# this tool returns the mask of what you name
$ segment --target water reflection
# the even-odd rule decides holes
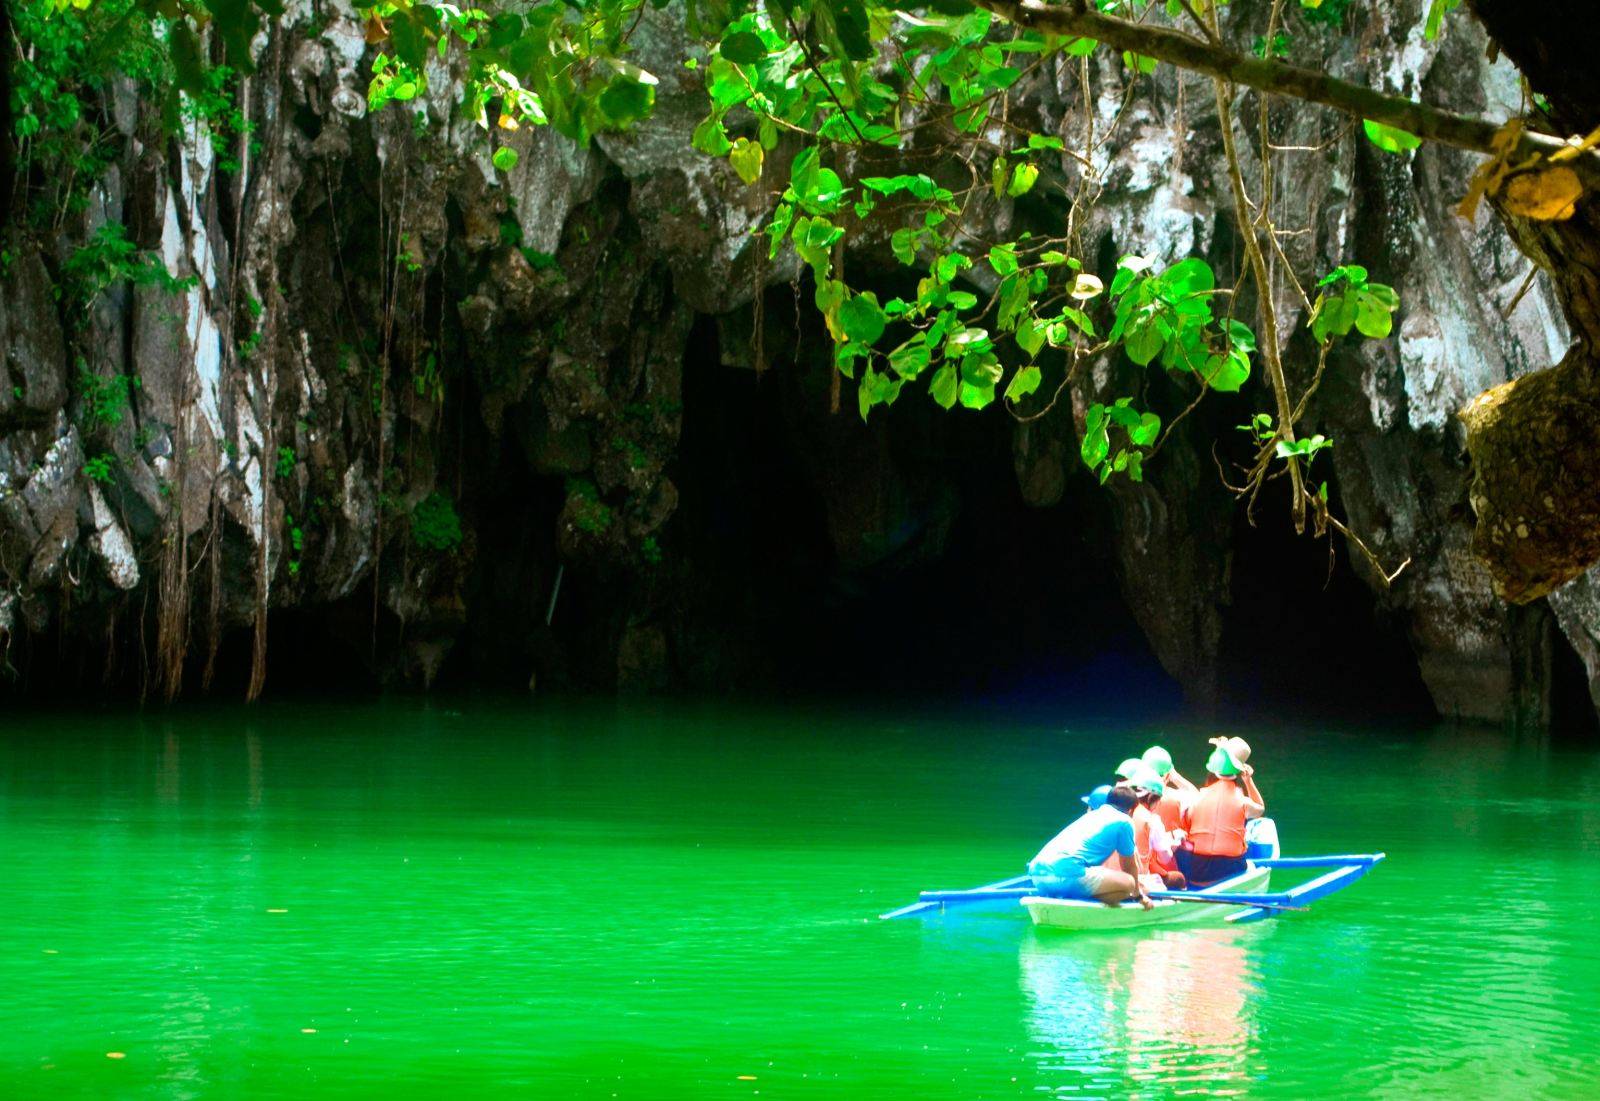
[[[1257,1051],[1253,1002],[1259,991],[1250,950],[1271,928],[1245,931],[1230,929],[1158,932],[1142,936],[1065,936],[1034,930],[1020,942],[1020,980],[1027,1001],[1026,1020],[1039,1068],[1052,1092],[1067,1094],[1156,1086],[1162,1095],[1204,1092],[1207,1096],[1237,1096],[1245,1092]]]

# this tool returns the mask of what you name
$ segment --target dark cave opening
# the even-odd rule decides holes
[[[1157,708],[1177,705],[1179,690],[1160,668],[1117,591],[1105,501],[1088,478],[1068,477],[1065,498],[1052,508],[1030,508],[1018,488],[1012,454],[1013,421],[1001,410],[944,412],[915,387],[863,425],[847,381],[839,414],[827,413],[827,338],[819,330],[793,341],[800,358],[758,372],[729,365],[715,323],[703,319],[691,336],[684,386],[684,420],[677,475],[683,498],[672,526],[702,583],[685,643],[691,651],[716,631],[742,656],[745,678],[768,690],[805,694],[883,694],[1047,700],[1140,699]]]
[[[1437,715],[1402,626],[1383,612],[1371,590],[1356,575],[1343,540],[1295,535],[1284,482],[1263,492],[1253,526],[1239,505],[1234,523],[1231,604],[1225,611],[1220,663],[1221,706],[1225,712],[1246,715],[1296,712],[1338,717],[1428,721]],[[1336,485],[1330,480],[1333,513],[1341,514]]]

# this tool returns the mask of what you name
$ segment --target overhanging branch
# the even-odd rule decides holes
[[[1015,24],[1054,34],[1095,39],[1119,50],[1140,54],[1181,68],[1273,94],[1323,105],[1347,114],[1392,126],[1428,140],[1484,154],[1498,154],[1494,141],[1502,125],[1446,111],[1297,66],[1248,56],[1167,27],[1137,24],[1093,11],[1081,0],[1049,5],[1035,0],[973,0],[979,6]],[[1513,160],[1552,153],[1566,146],[1558,137],[1524,131],[1515,148]],[[1600,175],[1600,157],[1590,150],[1575,158],[1572,164],[1592,180]]]

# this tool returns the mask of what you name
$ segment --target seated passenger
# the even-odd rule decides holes
[[[1186,887],[1186,878],[1176,865],[1175,845],[1157,810],[1164,796],[1165,786],[1154,770],[1147,769],[1143,775],[1134,779],[1131,785],[1139,801],[1132,813],[1135,834],[1136,856],[1147,888],[1181,890]]]
[[[1113,906],[1134,897],[1148,910],[1152,905],[1137,877],[1133,823],[1130,814],[1136,802],[1132,789],[1120,787],[1109,790],[1104,805],[1091,809],[1052,838],[1028,864],[1028,871],[1039,894],[1051,897],[1097,901]],[[1120,868],[1115,870],[1101,866],[1108,856],[1118,855]]]
[[[1199,792],[1194,784],[1178,772],[1174,766],[1169,752],[1157,744],[1146,750],[1141,759],[1148,766],[1164,781],[1164,792],[1156,807],[1156,811],[1169,833],[1180,830],[1182,811],[1191,804]]]
[[[1177,853],[1177,864],[1192,887],[1206,887],[1247,870],[1245,823],[1264,814],[1264,800],[1253,781],[1253,769],[1248,763],[1251,748],[1242,738],[1211,738],[1214,749],[1207,762],[1207,782],[1192,805],[1184,812],[1182,822],[1186,834]]]

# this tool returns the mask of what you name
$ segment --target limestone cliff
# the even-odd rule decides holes
[[[687,399],[715,403],[716,385],[686,389],[686,371],[752,381],[782,404],[783,436],[841,577],[868,580],[939,555],[962,501],[935,458],[964,440],[952,414],[895,411],[868,424],[828,410],[828,356],[791,255],[768,262],[752,237],[776,197],[689,148],[704,101],[665,17],[648,15],[638,62],[662,78],[653,118],[584,150],[547,131],[525,129],[506,139],[521,155],[517,170],[499,173],[442,68],[413,108],[366,111],[367,44],[352,8],[295,6],[256,43],[260,68],[244,87],[255,152],[225,172],[201,121],[171,140],[130,86],[110,94],[121,150],[84,211],[51,235],[8,227],[0,283],[0,638],[35,671],[54,654],[103,652],[113,678],[192,689],[226,634],[263,623],[270,668],[274,624],[287,615],[360,643],[379,676],[427,685],[467,634],[481,659],[530,678],[625,688],[718,684],[762,664],[740,651],[738,625],[763,605],[755,590],[730,603],[706,518],[678,516],[682,478],[700,469],[679,455]],[[1355,259],[1401,291],[1396,335],[1334,356],[1312,402],[1308,427],[1334,436],[1332,483],[1350,522],[1388,563],[1411,562],[1391,588],[1356,558],[1381,613],[1402,628],[1439,711],[1471,717],[1549,717],[1552,651],[1570,645],[1600,684],[1600,607],[1592,575],[1525,609],[1497,600],[1470,549],[1469,475],[1455,413],[1475,392],[1559,357],[1568,339],[1546,289],[1493,220],[1466,225],[1452,211],[1471,164],[1448,150],[1387,158],[1326,112],[1275,103],[1269,140],[1286,149],[1272,200],[1287,260],[1302,280]],[[1096,491],[1075,455],[1085,403],[1139,383],[1169,419],[1189,401],[1173,384],[1107,361],[1027,424],[995,408],[980,416],[1010,437],[1016,489],[1031,508],[1080,511],[1110,561],[1123,599],[1165,668],[1201,701],[1216,695],[1224,624],[1239,587],[1271,583],[1234,570],[1242,510],[1222,483],[1212,445],[1261,402],[1216,396],[1171,436],[1143,482]],[[1015,98],[1046,129],[1120,128],[1103,152],[1089,263],[1137,250],[1165,262],[1196,254],[1238,270],[1229,196],[1207,84],[1163,70],[1132,85],[1114,57],[1095,58],[1090,120],[1066,68],[1037,73]],[[1340,73],[1487,116],[1516,110],[1517,78],[1466,21],[1440,44],[1421,40],[1415,0],[1372,5],[1358,36],[1328,36],[1325,62]],[[184,285],[114,283],[81,300],[67,279],[68,260],[115,223]],[[993,227],[1055,229],[1063,204],[996,199],[979,213]],[[856,282],[903,280],[883,242],[865,235],[845,259]],[[1312,382],[1311,347],[1290,346],[1296,388]],[[1080,166],[1064,156],[1052,184],[1064,195],[1080,184]],[[1382,72],[1355,50],[1355,41],[1390,41]],[[1286,524],[1280,505],[1264,499],[1256,523]],[[768,179],[784,178],[789,151],[768,161]],[[1285,290],[1284,316],[1301,316],[1302,300]]]

